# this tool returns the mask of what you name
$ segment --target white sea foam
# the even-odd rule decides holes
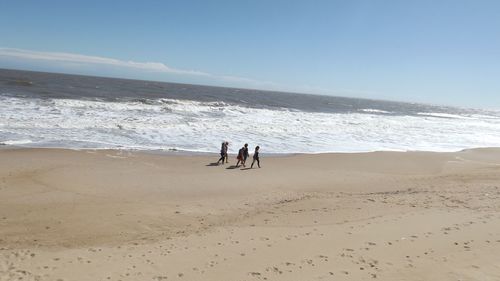
[[[8,145],[24,145],[32,143],[32,141],[28,139],[21,139],[19,140],[7,140],[0,142],[1,144]]]
[[[453,114],[446,113],[432,112],[419,112],[418,115],[425,116],[433,117],[446,118],[464,119],[468,119],[472,118],[470,116]]]
[[[252,146],[260,144],[263,152],[278,153],[358,152],[380,150],[409,150],[454,151],[467,148],[496,146],[500,145],[500,118],[487,115],[464,116],[435,113],[425,113],[415,116],[387,115],[379,112],[349,113],[320,113],[281,109],[257,109],[217,102],[203,102],[163,99],[152,102],[114,102],[62,99],[43,100],[0,96],[0,142],[30,146],[50,146],[78,148],[172,149],[205,152],[218,152],[221,141],[228,140],[231,144],[230,149],[233,153],[246,141]]]
[[[368,113],[377,113],[386,114],[390,114],[391,112],[383,110],[376,109],[372,109],[368,108],[369,109],[361,109],[360,111]]]

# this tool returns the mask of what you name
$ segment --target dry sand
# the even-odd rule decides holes
[[[250,170],[228,169],[229,165],[211,166],[218,156],[170,156],[121,151],[76,151],[56,149],[22,149],[2,148],[0,152],[0,280],[339,280],[500,280],[500,149],[480,149],[454,153],[394,152],[306,155],[261,158],[263,168]]]

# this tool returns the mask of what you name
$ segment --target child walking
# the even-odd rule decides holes
[[[246,159],[247,159],[249,155],[248,150],[248,145],[246,142],[243,147],[239,150],[238,154],[237,159],[238,160],[236,166],[239,167],[239,163],[241,162],[243,166],[244,167],[245,167]]]
[[[228,162],[228,154],[227,156],[228,147],[229,143],[226,141],[224,142],[222,142],[220,154],[221,156],[219,160],[217,162],[218,165],[220,161],[223,165],[225,160],[226,162]]]
[[[253,156],[253,160],[251,166],[252,169],[254,164],[256,161],[258,166],[260,168],[261,168],[260,166],[259,151],[260,147],[258,146],[256,146],[255,149]]]

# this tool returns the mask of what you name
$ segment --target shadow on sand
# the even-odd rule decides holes
[[[214,167],[222,165],[223,164],[220,164],[216,162],[211,162],[213,163],[210,163],[204,166],[210,167]],[[225,168],[228,169],[237,169],[241,167],[242,166],[231,165]],[[253,169],[249,167],[245,167],[240,169],[241,170],[248,170]]]

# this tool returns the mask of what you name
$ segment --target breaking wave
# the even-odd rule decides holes
[[[422,113],[414,115],[396,115],[379,109],[365,109],[360,112],[338,113],[309,112],[280,108],[254,108],[220,102],[205,102],[171,99],[141,99],[126,101],[105,101],[95,100],[23,98],[0,95],[0,143],[26,146],[80,148],[119,148],[149,150],[178,150],[202,152],[218,152],[221,141],[228,140],[231,144],[230,149],[233,153],[246,141],[252,146],[261,145],[263,152],[277,153],[361,152],[365,151],[388,150],[404,151],[408,150],[453,151],[469,148],[496,146],[500,145],[500,118],[489,114],[459,115],[444,112]]]

